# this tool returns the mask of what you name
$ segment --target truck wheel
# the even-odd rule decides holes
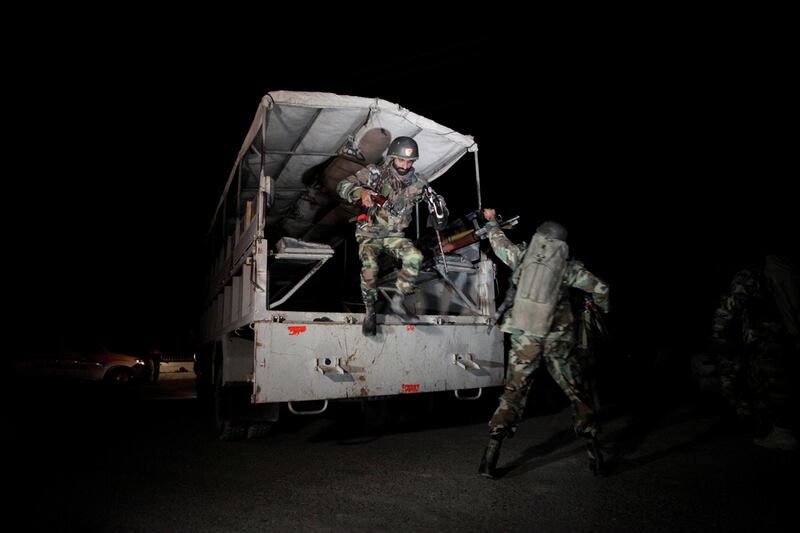
[[[214,421],[215,427],[222,440],[231,440],[223,438],[223,434],[230,433],[232,404],[230,391],[223,387],[221,381],[221,373],[217,372],[214,380],[213,391],[213,405]]]
[[[248,433],[247,421],[243,416],[247,413],[249,392],[246,387],[236,386],[222,386],[221,373],[217,372],[215,378],[213,400],[214,398],[214,423],[220,439],[225,441],[244,439]]]

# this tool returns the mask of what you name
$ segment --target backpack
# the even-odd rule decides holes
[[[511,319],[511,325],[533,335],[544,336],[548,334],[552,325],[555,309],[559,299],[562,280],[567,267],[568,245],[564,241],[548,238],[536,232],[533,237],[520,265],[514,273],[512,279],[517,287]]]

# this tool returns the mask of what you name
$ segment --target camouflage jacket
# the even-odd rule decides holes
[[[553,324],[550,331],[544,338],[559,341],[569,341],[574,339],[574,319],[569,292],[570,287],[576,288],[592,294],[596,305],[606,313],[609,308],[609,291],[607,285],[584,267],[583,263],[573,259],[569,259],[563,276],[557,304],[554,314]],[[511,283],[515,283],[518,278],[518,271],[526,252],[528,246],[524,243],[515,246],[506,236],[500,228],[496,221],[491,221],[487,224],[489,240],[493,250],[499,259],[512,269]],[[510,333],[528,333],[511,326],[511,319],[514,311],[513,307],[505,317],[501,326],[501,330]]]
[[[735,273],[729,291],[723,294],[719,305],[714,314],[712,325],[712,337],[747,344],[753,344],[761,341],[775,338],[785,331],[777,308],[762,273],[753,268],[745,268]]]
[[[374,206],[367,211],[369,218],[367,223],[359,225],[356,230],[356,235],[367,238],[404,237],[404,231],[410,223],[414,205],[423,198],[424,186],[428,183],[413,168],[404,176],[400,176],[394,172],[389,162],[381,166],[369,165],[341,181],[337,187],[338,195],[351,202],[360,204],[361,193],[366,187],[387,198],[386,202],[382,207]]]

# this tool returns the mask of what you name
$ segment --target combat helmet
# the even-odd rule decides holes
[[[548,238],[566,241],[567,237],[567,232],[566,228],[557,222],[551,220],[547,220],[538,226],[536,232]]]
[[[396,158],[404,160],[415,161],[418,159],[419,155],[418,146],[416,142],[413,138],[405,136],[401,136],[394,139],[390,145],[387,154],[389,158]]]

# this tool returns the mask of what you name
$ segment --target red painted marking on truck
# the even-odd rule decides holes
[[[407,331],[411,331],[415,330],[415,326],[411,325],[407,325]]]
[[[403,393],[415,393],[419,392],[420,385],[418,384],[401,384],[401,389]]]
[[[287,326],[288,331],[290,336],[297,335],[301,333],[306,331],[306,326]]]

